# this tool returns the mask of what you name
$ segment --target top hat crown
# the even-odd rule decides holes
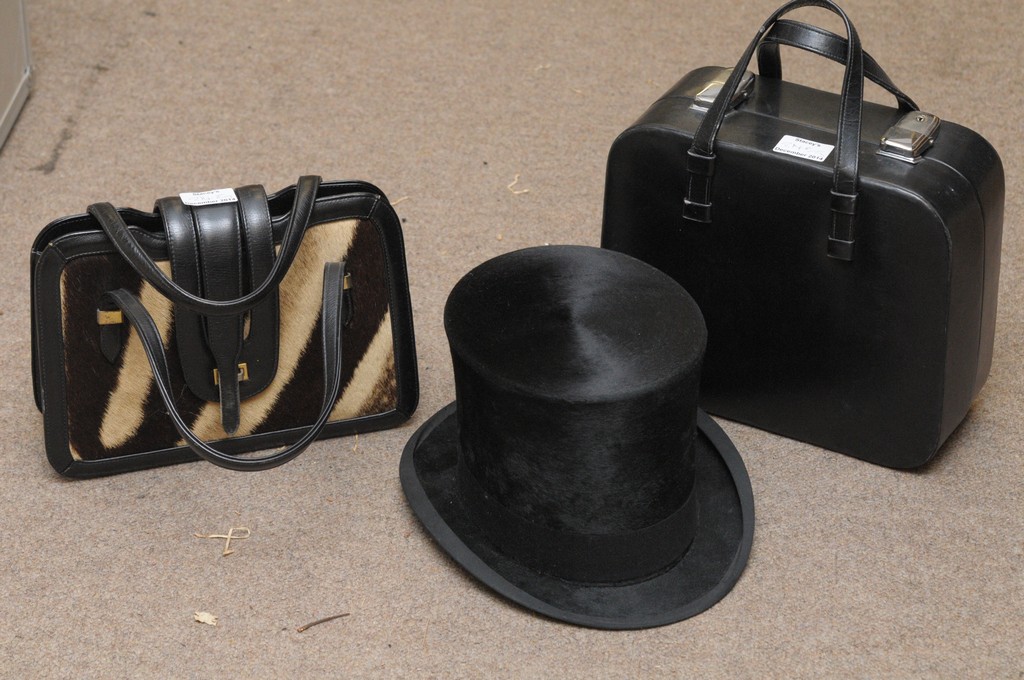
[[[696,305],[669,276],[652,277],[647,264],[587,247],[541,247],[496,258],[465,275],[449,296],[444,317],[453,359],[462,460],[468,474],[460,482],[464,496],[481,496],[513,516],[488,526],[495,540],[536,568],[562,578],[600,582],[638,579],[664,568],[681,556],[693,513],[679,514],[693,490],[692,442],[696,416],[700,364],[706,344],[706,329]],[[662,528],[659,554],[639,559],[651,537],[630,533],[630,541],[613,537],[650,528],[676,515],[674,524]],[[510,545],[510,525],[514,523],[525,535],[522,544]],[[548,542],[536,540],[538,528],[555,533]]]

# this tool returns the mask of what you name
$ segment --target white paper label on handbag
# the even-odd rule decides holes
[[[224,203],[230,203],[237,202],[237,197],[233,189],[229,188],[220,189],[198,192],[186,192],[179,194],[180,198],[184,204],[191,206],[203,206]]]
[[[790,135],[784,135],[774,148],[773,151],[806,159],[818,162],[824,161],[834,149],[834,145],[825,144],[805,139]]]

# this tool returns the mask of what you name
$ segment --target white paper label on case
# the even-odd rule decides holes
[[[834,149],[834,145],[825,144],[805,139],[790,135],[784,135],[774,148],[773,151],[818,162],[824,161]]]
[[[237,197],[233,189],[229,188],[197,192],[186,192],[179,194],[180,198],[184,204],[191,206],[201,206],[225,203],[233,203],[238,201]]]

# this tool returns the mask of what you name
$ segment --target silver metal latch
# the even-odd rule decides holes
[[[707,111],[720,92],[726,81],[732,73],[732,69],[726,68],[720,68],[711,77],[710,81],[700,89],[694,97],[691,108]],[[750,70],[745,72],[730,103],[729,108],[733,108],[750,95],[754,84],[754,75]]]
[[[919,111],[913,111],[905,115],[895,124],[887,130],[880,140],[879,154],[911,163],[917,163],[922,160],[921,155],[932,145],[941,120],[932,114]]]

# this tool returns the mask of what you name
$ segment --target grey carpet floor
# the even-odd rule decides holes
[[[706,614],[672,626],[639,632],[600,632],[551,622],[508,603],[478,585],[437,549],[409,512],[398,483],[398,457],[413,429],[454,397],[440,310],[460,275],[491,256],[532,244],[599,242],[605,158],[613,138],[686,71],[706,64],[731,65],[778,0],[727,2],[284,2],[133,0],[76,3],[28,0],[29,22],[36,69],[35,90],[0,155],[0,416],[4,425],[0,445],[0,675],[8,677],[937,677],[1020,678],[1024,645],[1021,358],[1024,338],[1021,219],[1024,88],[1019,40],[1024,13],[1018,0],[846,1],[867,49],[923,108],[981,132],[1001,154],[1008,181],[996,350],[991,375],[965,422],[933,463],[917,473],[892,471],[722,420],[745,459],[755,491],[758,525],[749,566],[733,592]],[[372,181],[402,203],[423,395],[413,422],[393,431],[321,442],[283,468],[257,474],[231,473],[198,463],[90,481],[65,481],[47,465],[30,379],[28,256],[32,239],[47,222],[98,201],[148,208],[157,196],[259,182],[274,192],[306,173]],[[840,67],[786,51],[786,78],[836,90]],[[226,558],[218,542],[193,537],[242,525],[253,532]],[[297,633],[299,625],[342,612],[350,615]],[[801,10],[797,16],[837,27],[822,11]],[[218,616],[216,627],[193,622],[197,610]]]

